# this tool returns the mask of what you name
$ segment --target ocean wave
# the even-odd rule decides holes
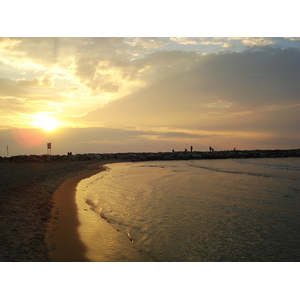
[[[234,162],[239,164],[248,165],[256,167],[270,168],[275,169],[287,170],[291,170],[300,171],[300,167],[296,167],[283,165],[270,165],[255,163],[251,163],[238,161],[234,161]]]
[[[188,164],[187,164],[188,166],[198,168],[207,170],[212,171],[224,173],[237,174],[249,175],[253,176],[268,177],[272,177],[270,176],[265,174],[261,174],[246,172],[240,171],[224,170],[208,167],[203,166],[199,166]]]

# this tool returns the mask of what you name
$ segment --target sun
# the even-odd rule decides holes
[[[33,121],[30,123],[35,126],[43,129],[47,131],[52,131],[59,127],[59,123],[58,120],[46,114],[42,113],[38,113],[33,117]]]

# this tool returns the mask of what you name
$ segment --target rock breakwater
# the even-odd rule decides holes
[[[22,155],[7,157],[0,157],[0,163],[26,163],[35,162],[33,163],[42,162],[65,161],[77,161],[100,160],[115,160],[132,162],[162,160],[180,160],[203,159],[218,159],[241,158],[265,158],[288,157],[300,157],[300,149],[291,149],[289,150],[252,150],[220,151],[206,152],[196,151],[190,152],[186,151],[178,152],[160,152],[154,153],[150,152],[132,153],[94,153],[70,155]]]

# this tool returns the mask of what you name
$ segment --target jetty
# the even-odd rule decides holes
[[[225,159],[248,158],[268,158],[291,157],[300,157],[300,149],[280,150],[236,150],[214,151],[209,151],[205,152],[199,151],[192,151],[153,152],[142,152],[136,153],[132,152],[128,153],[89,153],[70,155],[51,155],[47,154],[41,155],[21,155],[6,157],[0,157],[0,163],[18,163],[43,162],[66,161],[112,160],[117,160],[121,162],[157,161],[162,160],[186,160],[209,159]]]

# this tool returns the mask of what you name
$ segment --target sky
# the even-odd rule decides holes
[[[271,37],[157,37],[34,37],[30,38],[4,37],[0,39],[0,124],[1,156],[9,155],[30,154],[43,154],[47,152],[46,143],[52,142],[52,154],[79,153],[152,152],[167,151],[182,151],[192,145],[195,151],[207,151],[210,146],[216,150],[247,149],[290,149],[299,148],[300,68],[300,38],[290,37],[279,38]]]
[[[210,146],[216,150],[287,149],[299,148],[300,64],[300,42],[296,11],[273,3],[270,11],[270,5],[253,0],[252,6],[242,7],[239,1],[216,1],[195,6],[195,2],[187,0],[184,6],[176,2],[170,6],[168,2],[152,1],[146,10],[135,0],[127,2],[112,1],[97,7],[93,1],[87,0],[84,6],[54,0],[43,6],[37,1],[30,1],[4,3],[0,26],[0,156],[27,154],[47,154],[47,143],[51,142],[52,154],[83,153],[152,152],[183,151],[191,146],[197,151],[208,151]]]

